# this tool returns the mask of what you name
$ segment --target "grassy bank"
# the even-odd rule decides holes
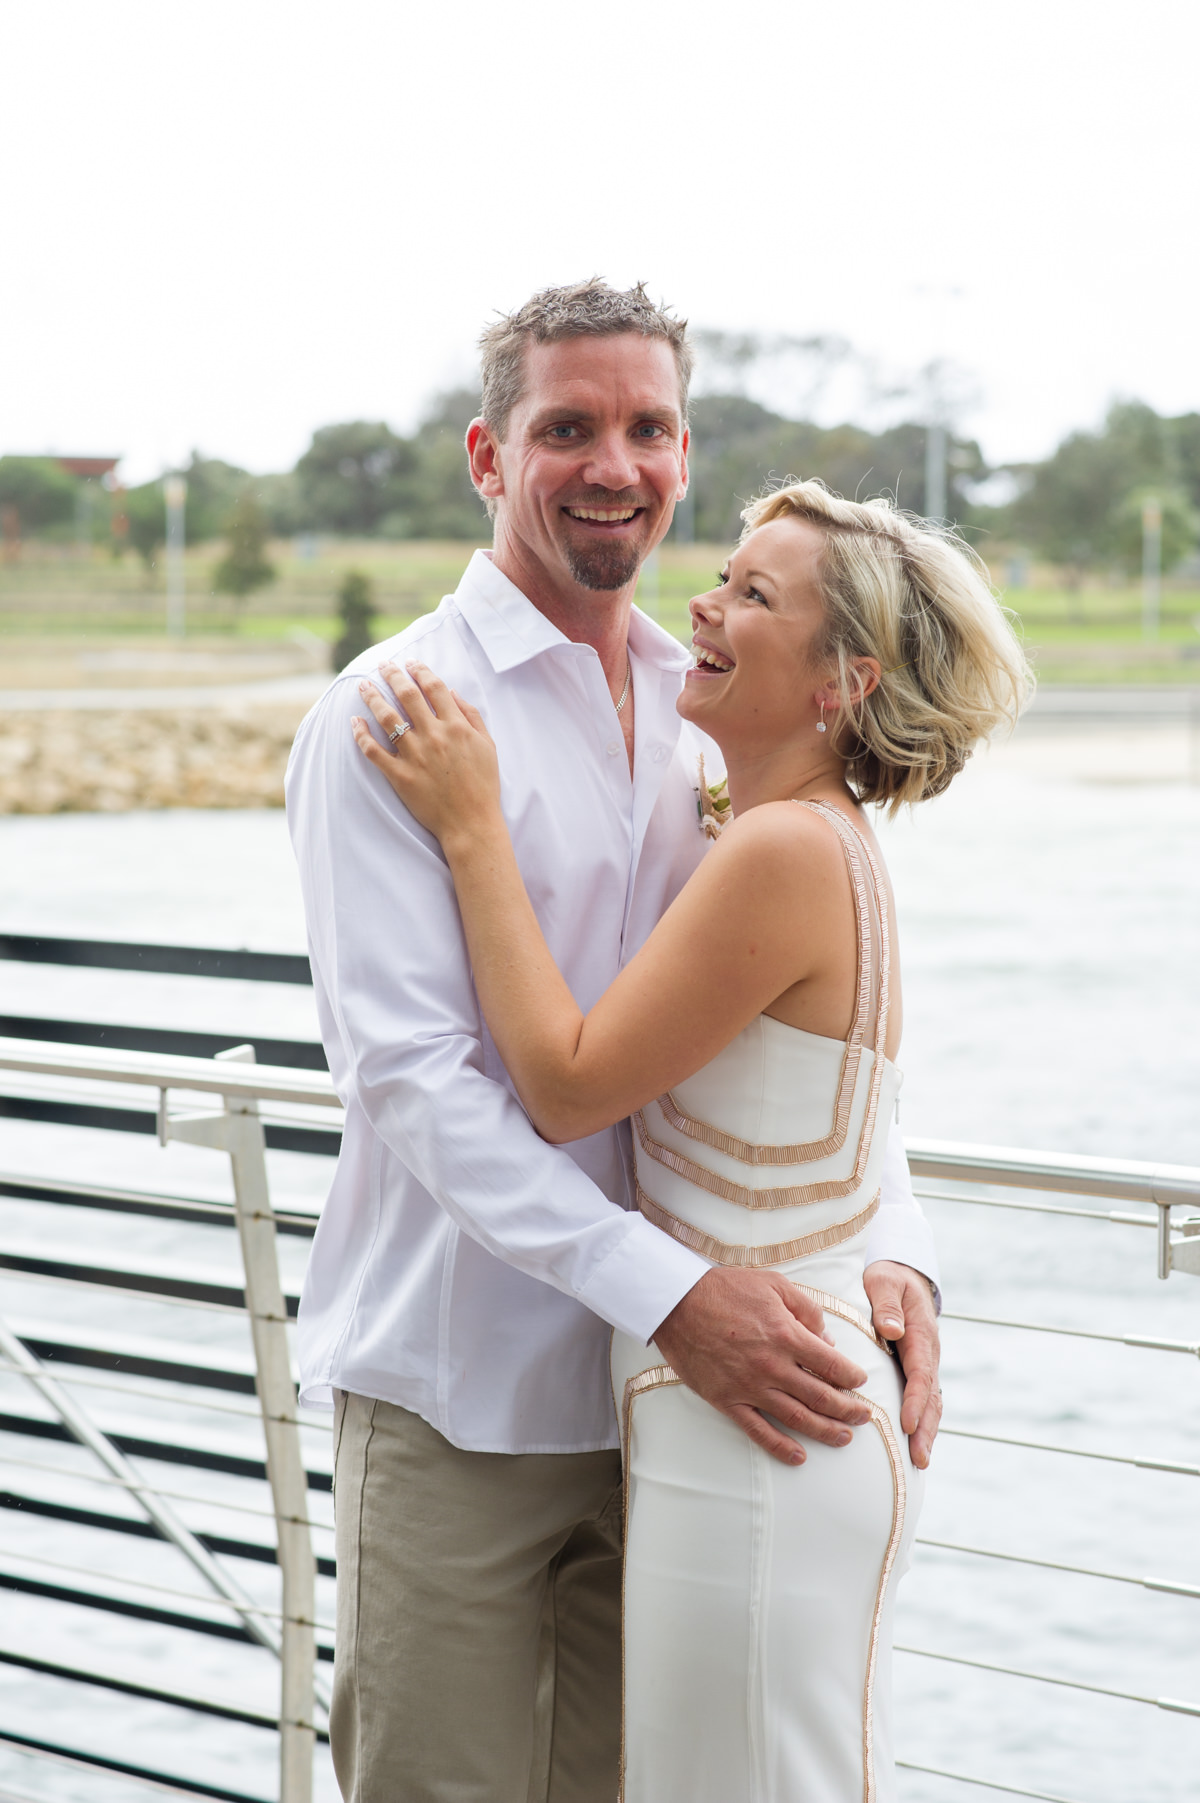
[[[306,547],[287,542],[271,547],[277,580],[240,607],[213,592],[212,578],[221,548],[207,545],[191,548],[186,557],[189,644],[267,653],[299,633],[332,640],[338,633],[333,596],[347,569],[365,570],[375,586],[381,638],[432,608],[455,586],[473,547],[461,542],[318,541]],[[1165,588],[1159,634],[1152,642],[1142,637],[1140,592],[1097,584],[1070,591],[1050,584],[1005,593],[1043,680],[1057,682],[1200,682],[1200,589]],[[165,630],[162,567],[147,571],[139,560],[29,546],[18,563],[0,566],[0,654],[8,664],[58,643],[154,642]],[[687,603],[692,594],[712,586],[726,547],[670,545],[643,575],[638,601],[680,639],[689,637]]]

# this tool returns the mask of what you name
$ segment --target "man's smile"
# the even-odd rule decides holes
[[[624,526],[637,519],[644,513],[645,509],[639,506],[603,507],[580,505],[566,505],[561,510],[570,519],[593,528],[599,527],[607,531]]]

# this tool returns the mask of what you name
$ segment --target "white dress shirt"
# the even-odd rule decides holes
[[[517,1453],[594,1450],[618,1445],[608,1374],[609,1325],[646,1341],[708,1266],[633,1209],[627,1123],[562,1148],[541,1141],[523,1111],[479,1013],[449,871],[439,849],[355,746],[349,719],[367,712],[356,683],[388,657],[419,658],[482,710],[499,750],[503,804],[522,872],[549,947],[581,1008],[588,1010],[636,952],[706,851],[697,808],[699,752],[719,771],[716,749],[675,712],[687,651],[636,610],[628,633],[636,717],[633,773],[597,652],[567,639],[495,568],[486,552],[476,552],[454,596],[337,677],[299,729],[287,776],[288,815],[303,888],[318,1012],[333,1079],[347,1109],[343,1147],[313,1246],[298,1318],[303,1400],[327,1404],[335,1387],[412,1409],[460,1448]],[[913,1198],[897,1134],[868,1257],[897,1259],[935,1276],[930,1230]]]

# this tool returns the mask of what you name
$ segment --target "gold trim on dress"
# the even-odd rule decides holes
[[[799,1283],[795,1286],[814,1299],[825,1312],[834,1314],[851,1324],[873,1341],[878,1348],[894,1358],[896,1354],[894,1346],[877,1333],[872,1322],[857,1309],[840,1297],[812,1286]]]
[[[880,1207],[880,1191],[876,1192],[869,1204],[849,1220],[793,1240],[762,1246],[749,1246],[724,1242],[699,1230],[653,1200],[637,1181],[636,1190],[639,1210],[653,1224],[690,1249],[719,1264],[749,1268],[760,1268],[788,1262],[835,1246],[851,1238],[870,1222]]]
[[[876,1786],[874,1765],[873,1704],[879,1637],[887,1586],[893,1571],[904,1525],[906,1506],[906,1486],[902,1459],[890,1418],[882,1407],[865,1397],[859,1397],[870,1408],[872,1420],[883,1442],[891,1469],[893,1489],[893,1513],[892,1526],[882,1563],[871,1627],[863,1700],[863,1750],[864,1770],[863,1803],[876,1803]]]
[[[746,1210],[773,1211],[784,1208],[806,1206],[829,1200],[841,1200],[859,1188],[870,1153],[870,1136],[865,1130],[873,1127],[883,1066],[877,1059],[854,1171],[845,1178],[829,1179],[808,1184],[756,1189],[740,1185],[657,1140],[650,1133],[645,1123],[644,1111],[640,1110],[633,1117],[639,1144],[647,1155],[693,1185]]]
[[[841,1150],[847,1135],[870,1002],[871,967],[869,910],[859,854],[861,849],[871,863],[881,921],[883,953],[880,972],[880,1007],[886,1019],[887,940],[886,935],[887,895],[866,843],[839,810],[818,802],[797,803],[827,819],[841,840],[855,898],[858,948],[855,1016],[846,1044],[839,1077],[830,1132],[822,1139],[790,1145],[763,1145],[742,1139],[684,1111],[671,1090],[656,1100],[669,1124],[680,1134],[706,1144],[733,1159],[756,1167],[818,1161]]]
[[[682,1381],[670,1365],[662,1364],[645,1369],[626,1381],[622,1400],[620,1427],[624,1483],[623,1494],[622,1569],[621,1605],[621,1728],[617,1803],[624,1803],[626,1771],[626,1720],[625,1699],[626,1689],[625,1622],[625,1562],[628,1539],[629,1493],[629,1458],[632,1406],[636,1397],[654,1388],[679,1385]]]

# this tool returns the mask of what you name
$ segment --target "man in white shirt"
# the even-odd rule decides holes
[[[288,776],[289,818],[300,868],[323,1038],[347,1118],[342,1152],[313,1248],[298,1324],[304,1400],[334,1402],[339,1596],[331,1743],[342,1794],[355,1803],[611,1803],[616,1794],[620,1712],[620,1462],[606,1359],[610,1326],[654,1341],[689,1384],[780,1458],[803,1456],[776,1424],[839,1445],[865,1414],[848,1394],[855,1372],[825,1341],[817,1308],[771,1273],[715,1268],[652,1227],[632,1205],[627,1126],[557,1149],[538,1139],[517,1101],[478,1012],[448,871],[439,850],[355,749],[349,720],[364,710],[357,686],[386,656],[419,657],[483,711],[499,747],[505,808],[523,873],[550,948],[581,1006],[590,1007],[642,943],[705,852],[697,809],[699,754],[715,752],[674,711],[687,653],[631,605],[639,569],[686,489],[686,386],[691,363],[682,325],[634,290],[622,295],[595,281],[541,294],[484,334],[482,415],[467,434],[472,476],[494,517],[494,551],[475,553],[455,596],[343,672],[300,728]],[[894,1132],[881,1208],[871,1229],[867,1283],[879,1330],[902,1345],[908,1381],[904,1420],[923,1465],[938,1422],[933,1248]]]

